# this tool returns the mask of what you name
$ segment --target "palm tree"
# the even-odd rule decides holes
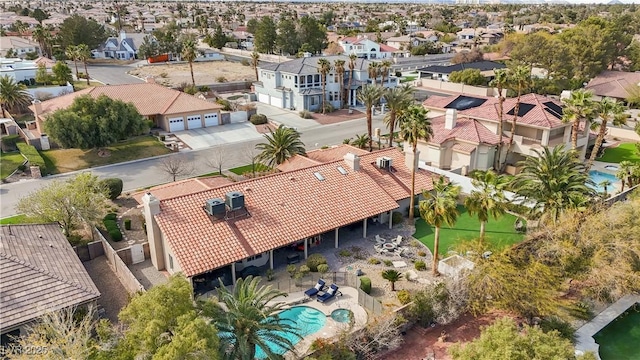
[[[593,182],[584,170],[584,165],[574,156],[572,151],[566,151],[565,145],[561,145],[553,148],[545,147],[543,151],[534,150],[536,156],[531,156],[522,161],[517,165],[523,167],[521,172],[513,179],[512,186],[515,192],[525,200],[534,202],[531,211],[541,211],[552,218],[555,223],[563,211],[567,209],[574,209],[582,207],[595,195],[595,190],[589,186],[594,186]]]
[[[25,85],[20,83],[17,83],[14,78],[4,74],[0,79],[0,108],[9,112],[17,108],[21,109],[27,106],[31,102],[32,98]]]
[[[43,56],[49,56],[47,49],[47,43],[46,43],[48,39],[47,34],[47,32],[50,38],[50,33],[41,25],[37,25],[32,34],[33,39],[38,42],[39,45]]]
[[[349,63],[348,65],[350,73],[349,72],[348,90],[347,88],[348,94],[347,98],[349,102],[349,106],[351,106],[352,102],[351,94],[352,92],[351,90],[352,82],[354,78],[354,72],[356,64],[357,56],[354,54],[350,54],[349,57]]]
[[[218,309],[211,311],[215,313],[215,325],[220,335],[221,346],[225,353],[225,358],[241,360],[254,360],[258,346],[266,354],[268,359],[277,359],[283,357],[273,352],[272,344],[289,351],[294,347],[292,339],[301,336],[297,334],[300,330],[295,327],[290,320],[282,319],[277,314],[284,309],[285,303],[273,301],[277,298],[288,294],[274,289],[270,286],[259,286],[260,278],[249,276],[238,280],[232,291],[223,286],[218,288]]]
[[[90,77],[88,71],[87,63],[91,56],[91,51],[88,46],[89,45],[83,44],[79,44],[76,48],[78,60],[82,62],[84,65],[85,73],[87,84],[88,85],[90,85]]]
[[[597,155],[601,148],[607,128],[607,122],[612,121],[614,126],[621,125],[626,123],[626,118],[624,113],[626,109],[625,106],[614,99],[606,97],[599,102],[595,102],[595,111],[602,120],[599,124],[595,122],[593,123],[599,130],[596,140],[589,159],[585,167],[585,171],[588,171],[594,162]]]
[[[511,70],[511,77],[507,79],[509,80],[510,87],[516,91],[517,97],[514,109],[514,113],[511,125],[511,132],[508,146],[506,154],[507,156],[511,151],[513,144],[514,137],[516,132],[516,127],[517,119],[519,115],[521,96],[523,92],[529,85],[531,81],[531,72],[528,66],[517,66]]]
[[[368,131],[369,143],[369,151],[372,151],[372,109],[374,105],[378,103],[382,95],[382,90],[374,85],[365,85],[357,92],[357,99],[364,104],[366,111],[367,127]]]
[[[577,89],[579,90],[572,91],[570,97],[561,99],[565,106],[563,110],[562,121],[565,122],[569,122],[572,124],[571,131],[571,138],[572,150],[577,151],[577,143],[579,128],[579,126],[582,120],[588,121],[592,119],[594,115],[595,109],[593,98],[592,99],[593,94],[585,89]]]
[[[631,176],[633,170],[634,164],[629,161],[625,160],[618,164],[619,168],[616,174],[616,178],[620,179],[622,185],[621,192],[624,191],[625,183],[629,185],[630,189],[632,187],[632,183]]]
[[[384,60],[379,64],[379,68],[381,73],[381,86],[383,86],[384,88],[385,79],[389,77],[389,72],[391,68],[392,62],[388,60]]]
[[[322,95],[322,113],[325,114],[326,112],[326,87],[327,75],[331,70],[331,65],[330,61],[325,58],[320,58],[318,62],[319,71],[321,75]]]
[[[598,186],[603,188],[604,189],[603,194],[604,198],[607,198],[608,196],[608,189],[612,184],[613,183],[609,180],[602,180],[598,185]]]
[[[409,85],[407,86],[403,86],[385,89],[383,95],[389,111],[385,116],[384,121],[390,131],[388,143],[388,146],[391,147],[393,143],[394,133],[397,126],[396,120],[402,113],[405,110],[410,106],[413,101],[413,88]]]
[[[195,88],[195,81],[193,69],[193,63],[197,57],[198,53],[197,52],[196,43],[193,38],[189,37],[183,43],[182,53],[181,55],[183,60],[187,61],[189,65],[192,80],[192,84]]]
[[[66,57],[70,59],[74,62],[76,75],[76,79],[79,79],[79,75],[77,63],[78,57],[78,53],[77,46],[73,45],[68,45],[65,52]]]
[[[259,63],[260,55],[257,51],[253,51],[251,55],[251,63],[252,67],[254,70],[256,78],[256,82],[257,81],[259,80],[258,75],[258,67]]]
[[[294,129],[280,125],[276,130],[264,135],[267,141],[266,143],[260,143],[256,145],[256,149],[261,151],[257,158],[259,160],[265,162],[265,164],[271,167],[281,164],[291,157],[297,154],[305,155],[305,145],[300,139],[300,133]]]
[[[495,172],[491,170],[485,171],[475,171],[472,175],[472,183],[475,188],[465,200],[465,206],[471,216],[476,215],[480,222],[480,238],[484,238],[485,234],[486,224],[490,217],[497,219],[505,213],[506,209],[506,199],[503,190],[507,184],[507,180],[503,175],[499,175]]]
[[[395,283],[400,280],[402,279],[403,275],[396,270],[392,269],[387,269],[382,272],[382,278],[389,281],[391,284],[391,291],[395,291]]]
[[[438,276],[438,257],[440,228],[445,224],[452,227],[455,223],[459,214],[457,207],[457,202],[460,192],[460,187],[448,181],[444,176],[440,176],[437,181],[434,182],[432,191],[423,191],[423,195],[425,199],[421,201],[419,206],[421,215],[426,222],[434,226],[435,230],[433,256],[433,274]]]
[[[334,68],[338,77],[340,88],[339,97],[340,95],[340,108],[344,108],[344,86],[345,60],[341,60],[339,59],[334,61]]]
[[[379,64],[376,62],[370,62],[368,68],[368,75],[371,80],[373,85],[377,85],[377,80],[379,69]]]
[[[499,141],[496,154],[496,157],[494,161],[494,169],[500,169],[502,164],[501,163],[501,156],[503,144],[503,131],[504,126],[503,119],[504,111],[503,107],[505,99],[503,92],[509,81],[509,71],[506,69],[496,69],[494,72],[495,75],[493,80],[491,81],[489,85],[496,88],[498,91],[498,112],[499,118],[498,131]]]
[[[351,144],[361,149],[365,148],[369,142],[369,138],[367,134],[357,135],[356,133],[356,137],[351,142]]]
[[[415,179],[417,168],[418,159],[417,158],[417,145],[419,140],[429,141],[433,133],[430,121],[427,117],[428,111],[421,105],[413,105],[403,112],[399,119],[402,139],[411,144],[413,153],[413,160],[411,192],[410,196],[409,219],[410,223],[413,224],[414,217],[415,197]]]

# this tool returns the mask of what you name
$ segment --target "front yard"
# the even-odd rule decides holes
[[[94,167],[112,164],[167,154],[172,152],[154,137],[148,136],[140,136],[113,145],[100,150],[100,152],[96,149],[87,150],[77,149],[59,149],[43,151],[40,152],[51,174],[64,173]]]
[[[603,162],[615,163],[619,163],[622,161],[640,162],[640,155],[636,147],[636,143],[622,143],[615,147],[607,148],[604,151],[603,155],[596,160]]]
[[[0,179],[4,179],[8,177],[14,171],[25,161],[24,157],[18,152],[13,152],[9,153],[1,152],[0,155]]]

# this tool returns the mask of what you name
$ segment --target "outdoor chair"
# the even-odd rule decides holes
[[[332,284],[327,292],[317,297],[317,301],[323,303],[327,302],[329,300],[334,297],[338,295],[342,295],[342,294],[339,290],[338,292],[339,287],[337,285],[333,284]]]
[[[394,254],[398,256],[402,256],[402,253],[403,255],[405,249],[399,247],[394,250]]]
[[[396,239],[392,241],[397,245],[400,245],[403,239],[402,236],[398,235]]]
[[[305,296],[310,297],[314,296],[324,289],[326,284],[324,280],[320,279],[319,279],[314,287],[309,289],[305,291]]]
[[[375,250],[378,254],[382,254],[383,250],[384,250],[380,244],[378,244],[374,245],[374,247]]]
[[[386,243],[386,240],[382,238],[378,235],[375,236],[375,240],[378,244],[382,244]]]

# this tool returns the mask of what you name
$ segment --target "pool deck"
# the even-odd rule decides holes
[[[626,295],[607,308],[590,321],[577,330],[575,334],[576,340],[576,353],[580,353],[593,352],[598,360],[600,360],[599,353],[599,344],[597,344],[593,336],[636,303],[640,303],[640,295]]]
[[[354,331],[362,328],[366,325],[368,318],[366,310],[358,304],[358,293],[357,289],[351,287],[341,286],[339,289],[343,296],[337,296],[326,303],[319,303],[314,297],[310,300],[300,303],[299,301],[304,298],[304,291],[289,293],[288,297],[275,298],[273,302],[284,302],[292,306],[307,306],[319,310],[327,316],[327,320],[325,326],[318,331],[303,338],[295,347],[294,351],[285,354],[285,359],[297,359],[306,354],[314,340],[321,338],[332,338],[344,331]],[[350,330],[348,323],[338,323],[331,318],[331,312],[338,309],[348,309],[352,311],[354,315],[354,324]]]

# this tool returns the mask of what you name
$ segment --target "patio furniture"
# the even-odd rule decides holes
[[[383,250],[384,250],[382,246],[383,245],[377,244],[375,245],[374,246],[375,251],[379,254],[382,254]]]
[[[331,299],[332,298],[338,295],[342,295],[342,294],[339,290],[338,292],[339,287],[337,285],[333,284],[332,284],[328,290],[324,293],[322,294],[318,294],[317,299],[318,302],[324,303]]]
[[[319,279],[314,287],[309,289],[304,292],[305,296],[310,297],[314,296],[324,289],[326,283],[323,279]]]
[[[396,249],[397,245],[393,243],[386,243],[382,245],[384,250],[390,251],[394,251]]]
[[[402,236],[398,235],[396,239],[394,240],[393,241],[394,244],[399,245],[400,245],[403,239]]]
[[[379,244],[384,244],[388,241],[386,239],[382,238],[378,235],[375,236],[375,241]]]
[[[403,248],[397,247],[399,248],[394,249],[394,254],[397,254],[395,255],[401,256],[405,249]]]
[[[298,263],[300,260],[300,255],[298,254],[292,254],[287,256],[287,264],[291,264]]]

